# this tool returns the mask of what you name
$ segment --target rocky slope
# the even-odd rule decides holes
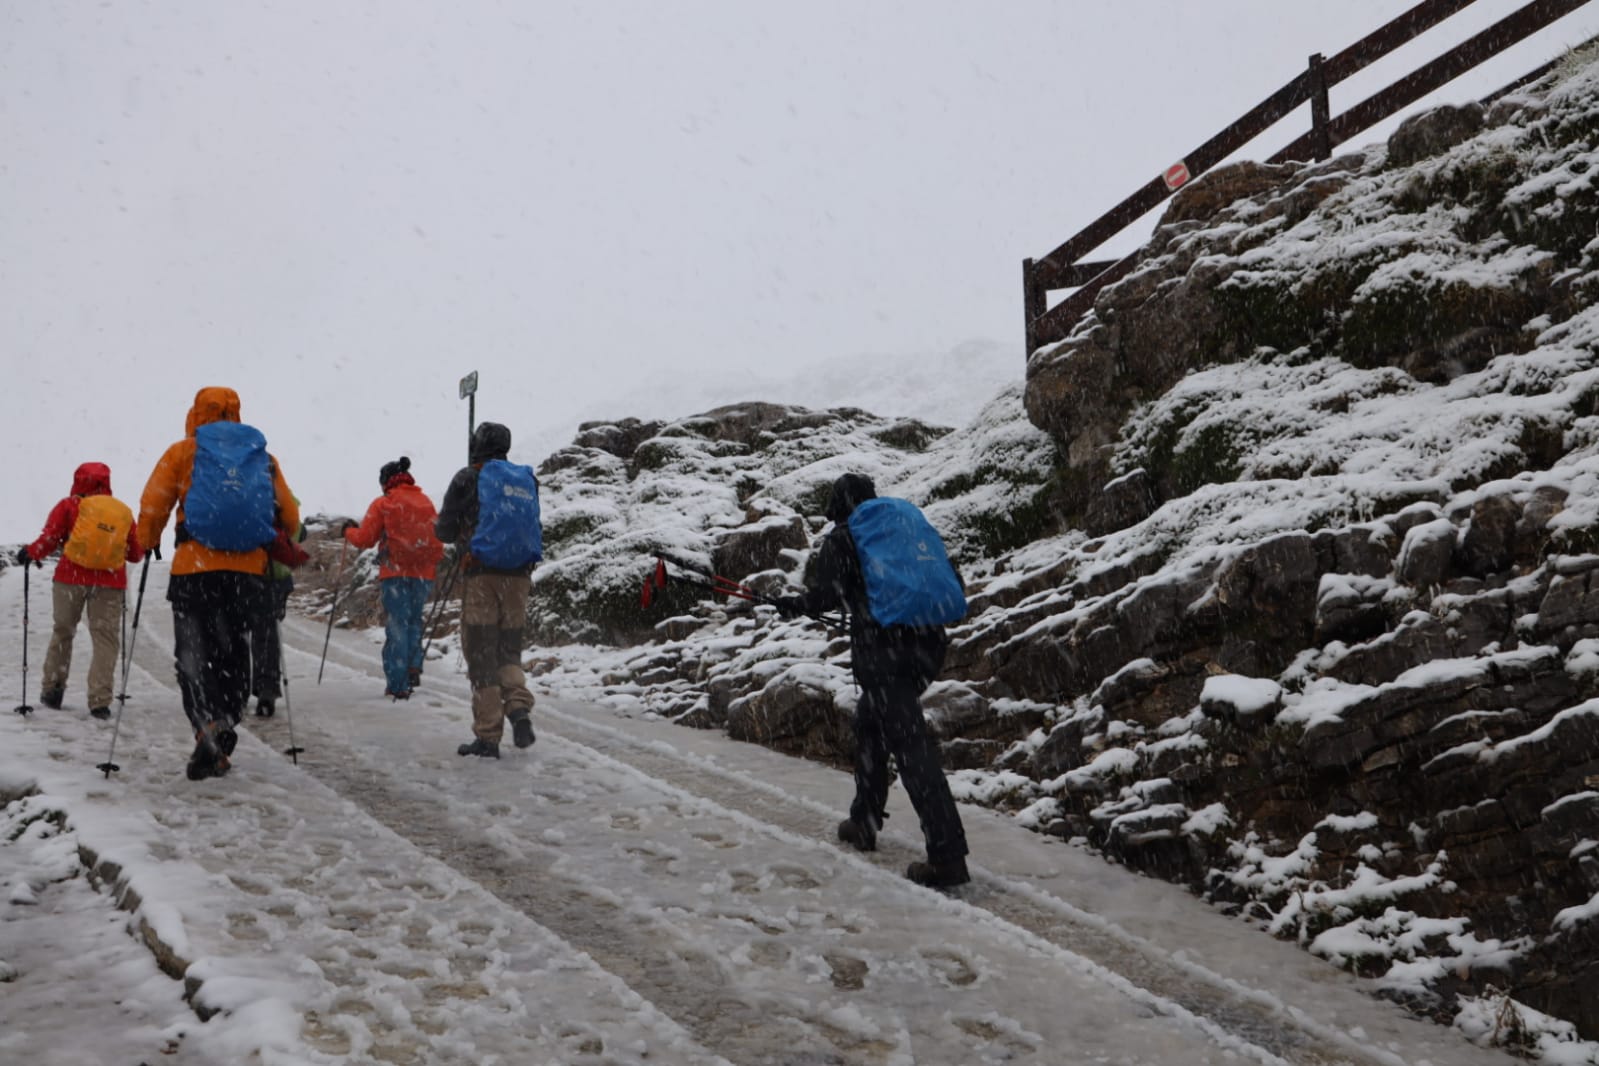
[[[1599,1061],[1599,957],[1599,307],[1599,64],[1592,52],[1491,108],[1444,109],[1411,120],[1388,142],[1309,167],[1240,165],[1207,177],[1175,199],[1132,275],[1106,291],[1069,339],[1030,358],[1026,383],[1001,393],[970,426],[954,431],[859,412],[745,403],[674,423],[595,423],[541,466],[549,560],[537,575],[529,665],[541,686],[833,761],[847,758],[853,698],[845,641],[819,627],[679,584],[644,610],[638,592],[660,549],[762,588],[800,582],[829,482],[852,469],[927,507],[968,577],[973,609],[926,704],[960,795],[1193,890],[1334,962],[1371,976],[1390,995],[1487,1038],[1560,1061]]]

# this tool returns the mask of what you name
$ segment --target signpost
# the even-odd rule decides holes
[[[459,396],[463,399],[467,399],[469,404],[468,449],[468,462],[471,462],[471,442],[475,429],[475,395],[478,385],[478,371],[473,371],[461,379],[459,383]]]

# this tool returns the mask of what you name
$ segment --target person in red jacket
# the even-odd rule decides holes
[[[119,622],[126,589],[126,563],[144,559],[131,509],[111,496],[109,466],[91,461],[76,467],[71,494],[54,505],[38,538],[18,552],[17,562],[42,566],[42,560],[60,548],[63,554],[55,569],[53,585],[53,629],[41,676],[41,704],[58,710],[63,704],[75,633],[80,620],[86,613],[92,648],[88,680],[88,703],[92,717],[109,719],[116,661],[120,650]]]
[[[361,523],[347,522],[342,533],[349,544],[360,549],[379,547],[381,595],[386,617],[386,639],[382,655],[386,684],[386,695],[395,700],[406,699],[421,677],[423,614],[445,548],[434,533],[435,507],[409,474],[410,458],[402,456],[398,461],[384,464],[379,471],[383,494],[371,503]]]

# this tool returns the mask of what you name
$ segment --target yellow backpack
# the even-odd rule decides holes
[[[80,498],[78,515],[63,550],[64,558],[85,569],[113,571],[121,568],[125,561],[129,534],[134,522],[133,514],[128,506],[108,495],[96,495]]]

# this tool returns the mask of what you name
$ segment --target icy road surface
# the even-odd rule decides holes
[[[294,617],[284,626],[298,767],[287,758],[289,716],[246,720],[228,777],[194,784],[182,776],[190,742],[173,679],[164,565],[151,570],[113,778],[100,775],[112,727],[88,718],[81,691],[89,642],[80,632],[66,709],[9,714],[21,691],[21,573],[0,577],[0,789],[17,796],[0,828],[0,979],[0,1060],[11,1062],[162,1062],[923,1064],[1040,1063],[1175,1064],[1250,1063],[1468,1066],[1511,1061],[1369,997],[1356,980],[1200,903],[1179,888],[1137,877],[980,809],[965,808],[975,882],[949,896],[908,884],[900,872],[921,850],[914,817],[898,788],[878,854],[856,855],[831,840],[851,787],[845,774],[705,733],[540,696],[537,745],[495,761],[462,760],[453,749],[470,736],[467,686],[454,656],[430,663],[423,687],[408,704],[385,701],[374,634],[335,632],[323,684],[314,684],[324,626]],[[116,863],[139,898],[131,916],[73,872],[84,852]],[[203,1025],[133,932],[140,924],[185,961]],[[48,569],[33,573],[29,690],[34,698],[49,625]]]

